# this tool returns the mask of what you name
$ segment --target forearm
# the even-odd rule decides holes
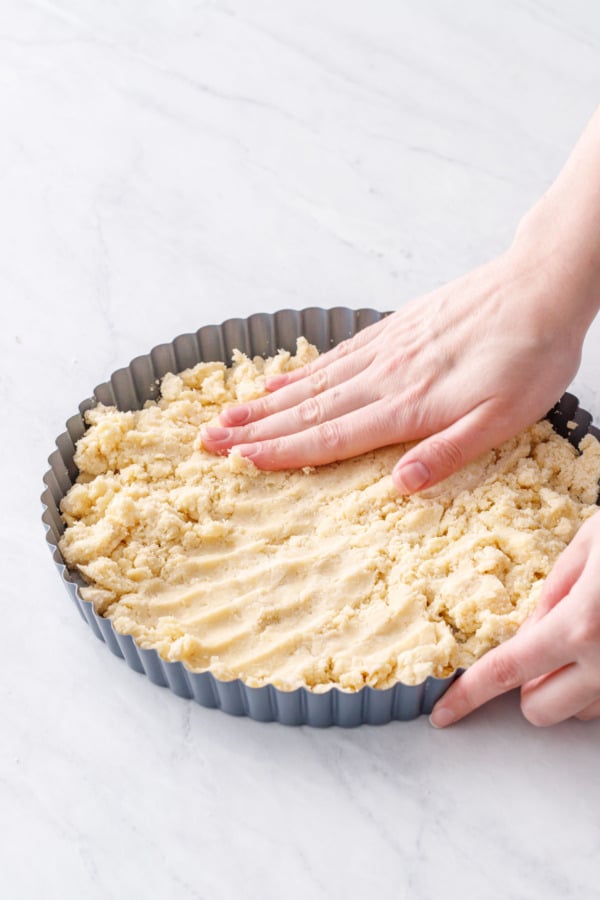
[[[600,107],[598,107],[554,183],[523,219],[518,228],[512,250],[520,254],[526,254],[536,266],[544,266],[550,277],[555,278],[564,290],[563,310],[555,308],[550,314],[564,314],[578,329],[581,340],[600,307]],[[556,307],[556,296],[553,291],[553,305]]]

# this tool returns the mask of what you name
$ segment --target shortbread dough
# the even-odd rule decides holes
[[[390,446],[350,460],[300,471],[262,472],[234,451],[227,457],[212,456],[201,446],[200,425],[215,421],[224,407],[263,395],[265,376],[300,367],[318,354],[302,337],[295,356],[283,351],[267,361],[235,353],[231,369],[215,361],[163,377],[159,402],[148,402],[143,410],[124,412],[100,405],[86,413],[88,429],[77,445],[75,460],[81,474],[61,504],[66,527],[59,546],[67,565],[78,570],[88,584],[80,593],[123,634],[131,634],[142,648],[155,648],[164,660],[182,661],[194,672],[209,670],[222,680],[240,678],[249,686],[272,684],[286,691],[302,686],[321,692],[334,685],[344,690],[421,683],[428,675],[443,676],[471,663],[496,644],[509,638],[536,605],[546,575],[584,520],[594,513],[600,474],[600,442],[587,435],[579,453],[544,420],[486,454],[438,486],[411,498],[397,495],[389,473],[406,446]]]

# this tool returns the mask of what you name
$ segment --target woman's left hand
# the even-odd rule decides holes
[[[584,720],[600,717],[600,512],[585,522],[571,543],[562,553],[546,581],[537,608],[512,639],[490,651],[465,672],[450,688],[434,707],[430,721],[435,727],[445,727],[459,720],[492,698],[517,687],[521,688],[521,710],[533,725],[548,726],[572,717]]]

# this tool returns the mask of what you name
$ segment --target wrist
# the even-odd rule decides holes
[[[598,208],[599,222],[595,224],[593,211],[579,206],[576,198],[572,198],[558,181],[524,217],[517,228],[509,254],[530,272],[532,276],[540,276],[544,279],[540,300],[551,325],[557,321],[573,332],[576,339],[582,342],[588,329],[600,307],[600,203]]]

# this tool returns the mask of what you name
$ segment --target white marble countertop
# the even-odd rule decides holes
[[[600,782],[598,759],[600,724],[571,722],[540,732],[523,720],[514,694],[490,704],[448,732],[435,732],[425,720],[345,731],[263,725],[201,708],[154,686],[111,655],[81,620],[56,575],[43,538],[39,501],[46,458],[67,417],[115,368],[177,334],[233,316],[309,305],[393,308],[503,250],[521,214],[552,179],[600,97],[600,7],[590,1],[520,0],[494,5],[462,0],[344,2],[340,0],[149,0],[2,0],[0,15],[0,235],[2,443],[2,679],[0,685],[0,889],[7,900],[69,898],[354,898],[599,898]],[[575,387],[587,409],[600,415],[600,325],[591,330]]]

